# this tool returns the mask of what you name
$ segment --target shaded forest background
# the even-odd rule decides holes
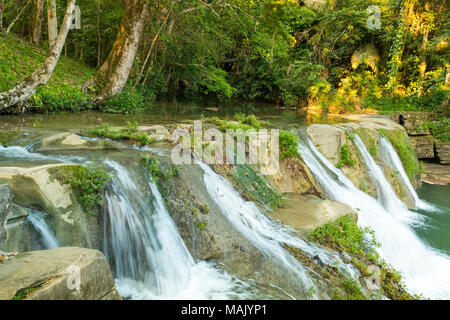
[[[274,0],[168,0],[152,1],[130,0],[80,0],[75,3],[81,8],[81,29],[69,31],[57,68],[49,83],[39,87],[27,104],[43,110],[76,110],[97,109],[110,112],[138,112],[147,104],[157,99],[174,98],[186,101],[225,103],[237,99],[248,101],[264,101],[283,106],[294,106],[322,113],[353,112],[370,108],[386,111],[424,109],[448,113],[450,69],[449,48],[450,19],[446,0],[342,0],[322,1]],[[42,63],[49,51],[47,12],[48,1],[36,0],[0,0],[3,5],[1,25],[4,34],[0,38],[0,92],[8,90]],[[125,10],[138,3],[147,11],[135,58],[125,86],[116,92],[108,91],[105,99],[95,100],[110,80],[100,75],[102,66],[111,54],[129,11]],[[372,14],[366,9],[372,5],[379,6],[381,14],[380,29],[368,28],[367,23]],[[58,22],[62,21],[67,8],[67,0],[56,0],[56,13]],[[10,34],[5,36],[6,30],[12,23]],[[137,19],[136,12],[130,17]]]

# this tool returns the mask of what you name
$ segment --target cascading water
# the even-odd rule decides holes
[[[59,247],[59,242],[45,221],[43,213],[33,210],[29,210],[28,219],[36,230],[41,235],[42,241],[44,245],[44,249],[51,249]]]
[[[111,262],[114,273],[117,280],[117,287],[122,296],[134,299],[216,299],[243,298],[248,297],[239,293],[246,291],[245,285],[227,274],[219,272],[212,264],[205,262],[195,262],[185,245],[176,227],[164,205],[162,197],[156,185],[151,181],[148,185],[148,195],[138,188],[125,168],[115,162],[107,160],[106,164],[115,170],[116,176],[113,180],[111,189],[107,191],[106,199],[107,203],[107,222],[105,226],[105,253]]]
[[[72,156],[71,157],[63,156],[45,155],[29,151],[27,147],[21,147],[17,146],[5,147],[0,144],[0,157],[23,160],[32,161],[47,161],[70,162],[78,162],[86,159],[82,157]]]
[[[355,133],[353,141],[360,153],[369,171],[369,173],[376,183],[377,186],[378,200],[385,209],[390,213],[410,224],[421,222],[419,220],[421,216],[414,212],[409,210],[405,204],[398,198],[391,185],[386,178],[382,169],[378,166],[373,158],[368,151],[358,134]]]
[[[372,228],[381,246],[378,250],[381,257],[402,273],[408,289],[414,293],[421,294],[431,298],[450,298],[450,259],[426,246],[405,221],[399,218],[396,212],[391,212],[384,208],[377,200],[356,188],[350,180],[318,151],[309,139],[305,137],[306,143],[299,142],[299,150],[303,159],[317,180],[324,189],[330,198],[347,204],[357,210],[359,216],[358,223],[363,226]],[[375,173],[377,168],[371,168]],[[369,161],[369,166],[374,163],[372,158],[373,163]]]
[[[197,160],[196,162],[204,172],[204,180],[208,193],[234,227],[242,234],[257,248],[266,255],[271,257],[283,267],[282,273],[290,272],[296,279],[301,281],[305,289],[317,287],[313,279],[309,277],[304,267],[287,251],[282,246],[283,243],[296,247],[300,249],[311,256],[319,256],[324,263],[337,266],[343,274],[356,278],[357,272],[350,266],[343,263],[337,256],[314,245],[308,243],[293,235],[293,230],[269,218],[259,210],[255,203],[244,200],[225,178],[215,172],[207,165]]]
[[[403,183],[407,188],[414,200],[416,208],[424,210],[430,210],[434,211],[438,209],[437,208],[420,199],[417,194],[410,181],[405,171],[401,161],[398,155],[393,147],[389,141],[383,136],[379,134],[380,150],[380,155],[383,162],[396,172],[398,173],[399,177]]]

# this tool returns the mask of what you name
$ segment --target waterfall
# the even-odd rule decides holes
[[[51,249],[56,248],[60,246],[58,240],[50,229],[45,221],[43,213],[33,210],[29,210],[28,219],[36,230],[40,235],[42,239],[44,245],[44,249]]]
[[[306,272],[305,268],[287,251],[281,245],[284,243],[298,248],[311,256],[318,256],[324,263],[338,267],[341,272],[354,278],[357,278],[357,271],[350,266],[343,263],[336,254],[333,254],[314,245],[306,242],[295,236],[293,230],[271,219],[259,210],[255,203],[244,200],[241,196],[224,177],[214,172],[209,166],[202,162],[196,161],[196,162],[204,172],[204,181],[209,194],[235,229],[248,239],[251,243],[263,253],[271,258],[284,268],[279,271],[285,274],[288,272],[307,289],[312,287],[316,289],[316,285]]]
[[[306,143],[299,142],[299,151],[303,159],[317,180],[324,189],[330,198],[348,204],[358,211],[359,218],[358,223],[365,227],[370,227],[375,231],[376,237],[382,246],[377,250],[381,257],[402,273],[407,287],[411,292],[424,295],[431,298],[450,298],[450,258],[433,250],[421,241],[413,230],[402,218],[402,213],[388,211],[388,204],[385,208],[379,201],[356,188],[350,180],[338,169],[325,158],[315,147],[310,140],[306,138]],[[375,178],[382,178],[378,175],[375,163],[368,153],[368,168]],[[385,181],[376,181],[381,187]],[[392,199],[394,195],[388,195],[387,199]],[[365,148],[361,148],[364,154]]]
[[[369,173],[376,183],[377,186],[378,200],[382,206],[386,209],[386,211],[397,216],[397,218],[401,219],[410,224],[416,223],[420,223],[420,215],[412,211],[408,210],[407,206],[398,197],[390,184],[386,178],[382,169],[378,166],[373,158],[368,151],[358,134],[354,133],[354,138],[353,142],[359,151],[369,171]]]
[[[115,162],[108,160],[106,164],[115,170],[116,175],[106,195],[107,209],[107,216],[105,226],[105,253],[111,262],[113,272],[117,280],[117,287],[122,296],[134,299],[224,299],[242,297],[238,295],[239,287],[245,287],[245,285],[227,274],[221,272],[208,262],[195,262],[185,245],[174,223],[164,205],[162,197],[156,185],[152,182],[148,183],[147,195],[134,183],[128,170]]]
[[[432,210],[434,211],[438,209],[424,201],[419,198],[408,177],[405,171],[401,161],[398,155],[393,147],[389,141],[383,136],[379,134],[380,148],[380,155],[383,162],[396,172],[403,183],[407,188],[414,200],[416,208],[424,210]]]

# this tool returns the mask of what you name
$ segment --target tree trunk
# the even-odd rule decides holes
[[[125,86],[131,71],[139,45],[140,39],[142,35],[145,21],[147,17],[149,8],[147,1],[139,0],[128,0],[125,6],[124,14],[116,40],[107,59],[100,68],[90,83],[95,85],[98,92],[94,102],[100,104],[106,100],[111,96],[115,95],[121,92]]]
[[[56,11],[56,0],[47,0],[47,4],[48,24],[48,32],[49,44],[49,48],[52,49],[55,44],[57,40],[58,32],[58,27]]]
[[[69,0],[68,3],[64,19],[54,47],[52,49],[43,65],[32,74],[19,83],[12,89],[6,92],[0,94],[0,112],[10,107],[21,104],[31,97],[39,86],[46,84],[49,80],[56,66],[72,22],[72,17],[76,1],[77,0]]]
[[[0,32],[3,32],[3,18],[4,4],[4,0],[0,0]]]
[[[13,20],[7,28],[5,32],[5,35],[8,35],[14,25],[17,21],[22,15],[25,11],[31,2],[31,0],[29,0],[19,13]]]
[[[33,41],[36,45],[40,42],[42,34],[42,23],[44,4],[44,0],[36,0],[36,5],[35,10],[36,10],[35,14],[35,18],[33,32]]]

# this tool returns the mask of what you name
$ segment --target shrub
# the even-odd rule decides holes
[[[282,159],[288,157],[300,157],[300,155],[298,151],[298,144],[299,140],[297,136],[292,133],[293,132],[282,130],[284,131],[280,131],[279,136],[280,155],[280,159]]]

